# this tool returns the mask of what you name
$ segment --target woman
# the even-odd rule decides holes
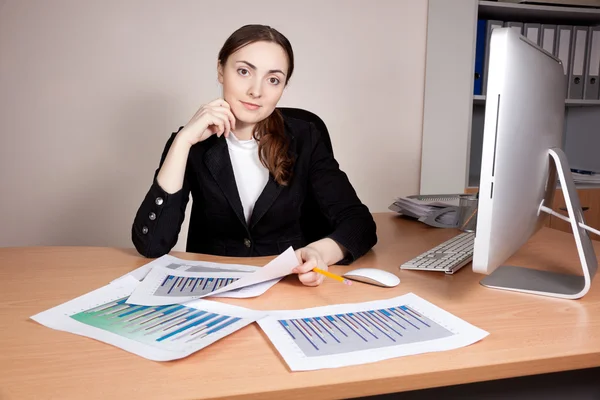
[[[186,251],[227,256],[259,256],[279,254],[291,245],[295,250],[300,262],[294,271],[306,286],[318,286],[324,277],[310,270],[317,266],[323,269],[335,263],[348,264],[368,251],[377,241],[375,223],[366,206],[361,203],[349,181],[325,146],[313,124],[297,119],[283,117],[276,106],[293,72],[294,60],[290,43],[281,33],[267,26],[247,25],[237,30],[227,39],[219,53],[217,67],[218,79],[223,89],[223,97],[201,107],[187,124],[171,135],[164,150],[153,182],[135,217],[132,229],[132,240],[137,250],[146,257],[159,257],[169,252],[176,243],[191,191],[193,202]],[[302,207],[308,192],[313,193],[321,209],[333,228],[330,235],[308,244],[301,228],[300,221]]]

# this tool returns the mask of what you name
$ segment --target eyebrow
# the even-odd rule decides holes
[[[252,64],[244,60],[238,60],[240,61],[236,61],[236,63],[244,63],[248,65],[251,69],[255,70],[258,68]],[[269,70],[268,73],[279,73],[283,75],[284,76],[286,76],[286,74],[282,71],[279,69],[272,69],[274,70]]]

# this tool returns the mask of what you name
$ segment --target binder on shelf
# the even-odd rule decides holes
[[[483,77],[482,94],[485,95],[487,88],[487,73],[489,66],[490,41],[491,37],[492,30],[497,27],[504,27],[504,21],[494,20],[487,20],[486,27],[486,32],[485,39],[486,37],[485,48],[484,66],[483,68],[484,72]]]
[[[599,97],[599,87],[600,57],[600,26],[590,26],[588,32],[588,41],[587,52],[588,61],[585,76],[584,91],[583,98],[587,100],[597,100]]]
[[[540,31],[541,25],[538,23],[528,23],[524,24],[524,36],[535,44],[540,45]]]
[[[556,56],[555,48],[556,36],[556,25],[542,24],[541,26],[540,45],[543,49],[550,53]]]
[[[568,91],[569,76],[571,67],[571,39],[573,27],[568,25],[557,25],[557,34],[555,51],[554,55],[561,60],[564,69],[566,85],[567,89],[565,93],[565,97],[567,97]]]
[[[485,46],[486,24],[486,20],[478,20],[477,29],[476,46],[476,50],[474,72],[474,95],[482,95],[483,78],[486,73],[484,70]]]
[[[582,26],[574,26],[571,41],[571,57],[568,90],[568,99],[583,99],[583,91],[585,76],[585,72],[587,57],[586,53],[587,49],[587,45],[588,27]]]
[[[510,27],[510,28],[515,30],[520,34],[522,35],[523,33],[523,23],[521,22],[516,22],[510,21],[505,23],[505,27]]]

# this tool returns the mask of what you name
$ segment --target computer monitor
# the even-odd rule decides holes
[[[566,82],[561,61],[510,28],[496,28],[491,33],[484,128],[477,226],[474,242],[473,271],[488,275],[480,283],[488,287],[565,298],[580,298],[587,292],[597,267],[596,257],[588,234],[579,225],[584,219],[566,157],[562,150],[564,125]],[[569,275],[512,266],[500,266],[543,226],[547,215],[541,211],[541,205],[551,207],[558,175],[565,196],[584,275]]]

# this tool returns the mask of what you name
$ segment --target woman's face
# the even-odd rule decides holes
[[[274,110],[283,93],[286,81],[286,76],[288,69],[288,62],[285,50],[277,43],[260,41],[249,44],[231,54],[224,65],[218,64],[218,78],[223,87],[223,98],[228,102],[237,121],[246,124],[255,124],[267,118]]]

